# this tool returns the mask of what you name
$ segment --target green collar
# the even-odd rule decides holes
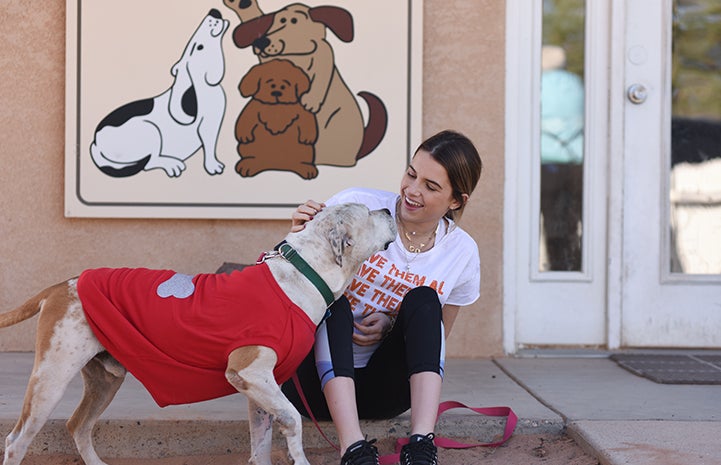
[[[289,243],[284,241],[275,247],[279,255],[283,257],[293,265],[316,287],[323,297],[328,308],[335,300],[333,293],[325,282]]]

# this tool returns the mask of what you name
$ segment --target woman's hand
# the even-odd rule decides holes
[[[299,205],[295,212],[292,215],[292,223],[290,232],[298,232],[304,229],[306,223],[312,220],[314,216],[324,208],[325,204],[311,200],[309,200],[303,204]]]
[[[368,346],[380,342],[390,330],[392,325],[390,317],[384,313],[380,312],[376,312],[367,316],[359,323],[354,323],[355,328],[361,333],[354,332],[353,337],[353,341],[360,346]]]

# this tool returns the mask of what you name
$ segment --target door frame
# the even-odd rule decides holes
[[[612,350],[619,349],[622,344],[622,315],[624,283],[623,278],[623,255],[624,181],[625,177],[624,140],[625,72],[625,58],[627,46],[625,32],[626,23],[625,0],[609,0],[609,37],[613,39],[613,46],[608,42],[609,70],[608,75],[609,89],[614,89],[608,93],[609,106],[608,113],[608,169],[607,272],[606,286],[607,316],[607,349]]]

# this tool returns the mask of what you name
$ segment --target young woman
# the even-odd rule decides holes
[[[314,349],[298,369],[300,384],[313,414],[320,419],[332,419],[337,430],[342,454],[341,465],[378,464],[378,452],[372,441],[365,440],[358,419],[391,418],[411,408],[411,439],[401,452],[401,465],[437,464],[437,457],[433,434],[440,397],[445,355],[445,341],[460,307],[471,304],[480,296],[480,262],[476,243],[457,223],[480,177],[482,165],[478,152],[469,139],[455,131],[443,131],[429,138],[419,146],[402,178],[399,194],[371,189],[353,188],[338,193],[324,204],[311,200],[299,206],[292,216],[291,231],[299,231],[326,205],[348,202],[363,203],[372,209],[387,208],[395,215],[398,231],[396,241],[364,263],[343,297],[331,306],[331,315],[319,328]],[[283,391],[303,415],[307,414],[293,383],[283,385]]]

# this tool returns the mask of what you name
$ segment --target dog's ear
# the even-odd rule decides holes
[[[180,124],[186,125],[194,122],[197,115],[197,98],[193,84],[189,74],[183,65],[182,59],[171,68],[171,73],[175,79],[171,87],[168,105],[168,111],[171,117]]]
[[[343,257],[346,247],[351,247],[355,243],[348,233],[347,229],[344,224],[340,222],[328,232],[328,239],[335,257],[335,261],[341,268],[343,265]]]
[[[352,15],[346,10],[342,8],[333,6],[320,6],[309,9],[309,13],[312,20],[323,24],[331,30],[338,38],[344,42],[351,42],[354,37],[354,27]]]
[[[249,21],[239,24],[234,30],[232,37],[235,44],[238,48],[245,48],[251,46],[258,39],[264,36],[270,28],[274,20],[275,14],[268,14],[253,19]]]
[[[243,77],[240,82],[239,87],[240,92],[243,97],[250,97],[256,94],[260,88],[260,84],[262,76],[262,70],[261,68],[262,64],[259,64],[252,67]]]

